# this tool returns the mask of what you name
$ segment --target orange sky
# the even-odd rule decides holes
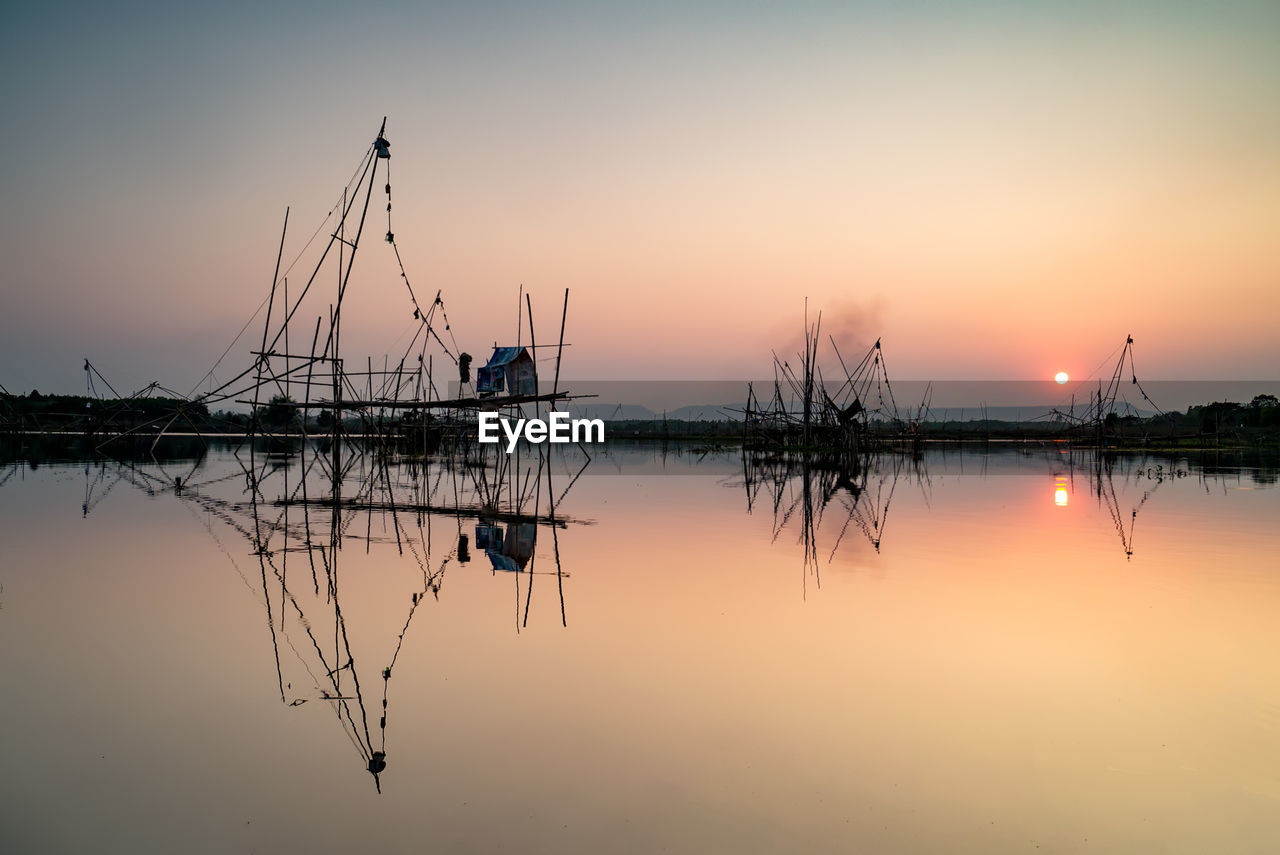
[[[770,349],[794,347],[805,303],[854,351],[881,335],[899,376],[927,379],[1050,377],[1057,369],[1085,375],[1132,333],[1144,377],[1274,379],[1280,356],[1280,258],[1274,250],[1280,218],[1280,9],[1273,4],[1091,6],[1047,4],[1025,9],[977,3],[964,11],[909,4],[887,10],[853,4],[656,6],[643,9],[375,9],[373,28],[355,13],[124,10],[53,17],[27,7],[2,38],[6,205],[0,230],[0,382],[11,390],[79,391],[85,355],[121,388],[158,380],[185,392],[215,360],[266,293],[285,205],[292,205],[289,253],[301,248],[388,114],[397,239],[416,290],[444,294],[460,345],[474,353],[512,336],[519,284],[533,291],[543,328],[554,328],[562,289],[571,288],[568,377],[742,378],[770,373]],[[382,354],[410,322],[376,193],[370,237],[353,283],[346,352]],[[228,359],[247,365],[246,345]]]

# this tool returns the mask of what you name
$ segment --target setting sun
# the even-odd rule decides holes
[[[1069,379],[1069,375],[1064,371],[1059,371],[1054,378],[1055,382],[1061,385],[1067,383]]]

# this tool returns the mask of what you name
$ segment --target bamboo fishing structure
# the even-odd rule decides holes
[[[484,410],[514,413],[576,397],[559,387],[569,295],[565,290],[558,340],[542,350],[555,355],[551,389],[539,389],[532,298],[523,292],[515,348],[495,348],[495,357],[472,378],[471,357],[457,343],[441,291],[422,303],[413,289],[392,226],[390,151],[385,118],[336,204],[293,261],[285,260],[290,213],[286,208],[271,283],[258,313],[263,319],[248,366],[221,383],[214,376],[250,323],[227,349],[188,396],[172,393],[172,410],[112,432],[112,421],[159,387],[155,384],[125,399],[86,358],[86,383],[91,396],[103,387],[116,396],[112,408],[93,415],[99,450],[109,454],[128,437],[146,437],[159,474],[121,463],[117,477],[151,493],[173,493],[207,522],[216,521],[249,542],[256,578],[266,612],[280,702],[292,707],[316,701],[330,704],[381,793],[381,776],[387,767],[387,712],[392,675],[406,634],[427,595],[438,596],[447,568],[470,563],[473,551],[515,582],[519,630],[527,624],[535,576],[555,576],[561,623],[567,626],[559,535],[580,522],[558,508],[591,459],[582,448],[582,465],[558,491],[552,473],[559,464],[548,448],[518,448],[512,453],[476,442],[476,415]],[[380,715],[368,673],[358,669],[350,638],[354,631],[340,608],[343,554],[353,542],[414,558],[422,576],[405,607],[398,643],[379,667],[382,685]],[[391,248],[412,322],[408,346],[395,355],[353,357],[344,346],[356,256],[368,240],[374,191],[379,184],[386,194],[386,243]],[[232,455],[240,471],[202,478],[203,454],[181,471],[170,471],[155,456],[158,442],[169,433],[190,428],[204,447],[209,407],[229,402],[248,407],[248,420]],[[311,686],[303,688],[284,678],[286,650],[301,658]],[[537,569],[538,533],[550,534],[554,569]],[[431,542],[432,523],[454,528],[445,550]],[[86,467],[85,517],[110,486],[94,497]],[[498,352],[519,363],[520,374],[497,362]],[[288,281],[300,264],[305,275],[300,288]],[[448,381],[434,370],[445,365]],[[519,340],[526,325],[530,342]]]
[[[830,387],[824,378],[820,360],[821,312],[811,326],[806,311],[803,346],[795,365],[773,352],[774,380],[766,396],[762,397],[753,384],[748,384],[746,406],[742,409],[744,450],[749,453],[814,453],[846,458],[907,442],[918,442],[919,424],[927,408],[927,401],[915,416],[897,406],[879,338],[855,364],[846,362],[834,337],[828,336],[831,349],[839,364],[839,381]]]

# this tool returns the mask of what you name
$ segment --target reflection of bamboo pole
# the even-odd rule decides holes
[[[562,626],[567,627],[567,623],[563,585],[563,574],[558,546],[558,529],[562,523],[557,522],[556,513],[556,503],[552,483],[552,475],[549,454],[548,456],[547,479],[548,488],[549,508],[548,513],[551,523],[558,589],[562,621]],[[572,487],[572,481],[569,486]]]
[[[534,542],[529,562],[528,574],[529,578],[525,601],[525,607],[522,626],[527,626],[528,617],[532,594],[533,580],[536,561],[536,525],[534,531]],[[540,485],[544,463],[549,467],[549,453],[544,461],[543,449],[539,448],[539,460],[537,478],[534,491],[535,497],[535,506],[534,511],[535,517],[539,514],[540,506]],[[530,327],[531,339],[533,334],[532,321],[530,316]]]
[[[279,650],[273,614],[272,615],[270,593],[267,588],[266,571],[266,561],[267,551],[262,537],[256,492],[255,488],[255,493],[251,498],[251,506],[253,510],[254,524],[254,548],[260,564],[261,579],[268,620],[273,647],[281,703],[285,702],[282,671],[280,665]]]
[[[428,514],[443,513],[463,518],[481,518],[504,522],[519,522],[567,528],[571,524],[592,524],[589,520],[578,519],[561,515],[530,514],[496,509],[491,502],[483,501],[482,488],[477,490],[481,497],[481,506],[473,508],[455,505],[440,505],[428,503],[410,505],[392,502],[377,502],[357,496],[349,498],[280,498],[271,502],[272,506],[281,507],[288,505],[308,505],[320,508],[332,508],[336,512],[343,510],[374,512],[389,512],[393,511]]]

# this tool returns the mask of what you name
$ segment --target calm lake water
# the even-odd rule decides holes
[[[1107,462],[1047,449],[979,449],[878,457],[849,472],[744,466],[740,455],[652,446],[560,458],[544,469],[528,455],[508,473],[342,459],[341,511],[331,500],[333,456],[318,447],[303,455],[213,451],[201,460],[0,464],[0,852],[1110,852],[1280,852],[1280,500],[1276,470],[1219,459],[1123,456]]]

